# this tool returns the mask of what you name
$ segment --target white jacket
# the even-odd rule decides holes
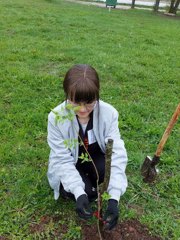
[[[49,158],[48,172],[47,174],[50,186],[54,191],[54,198],[58,200],[59,194],[60,181],[63,184],[65,191],[73,193],[76,199],[82,194],[85,194],[85,185],[80,175],[75,166],[77,162],[78,158],[78,152],[79,148],[78,144],[72,149],[65,147],[64,140],[73,139],[78,139],[79,126],[76,117],[74,117],[73,121],[65,120],[65,123],[59,122],[56,125],[55,118],[55,114],[51,111],[48,117],[48,136],[47,140],[51,150]],[[100,100],[96,105],[93,112],[93,128],[94,134],[99,145],[102,151],[105,153],[105,145],[110,138],[114,140],[113,146],[113,150],[111,162],[111,171],[109,185],[107,190],[110,195],[112,199],[119,201],[120,197],[126,190],[127,184],[127,180],[125,172],[127,161],[127,155],[123,140],[121,139],[119,130],[118,125],[118,113],[115,108],[108,104]],[[61,109],[65,107],[66,101],[54,108],[55,112],[61,112]]]

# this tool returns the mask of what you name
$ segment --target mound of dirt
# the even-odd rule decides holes
[[[143,225],[138,221],[134,219],[135,220],[128,220],[118,224],[113,230],[109,231],[105,231],[103,236],[103,240],[162,240],[162,238],[155,236],[151,236],[149,231],[147,227]],[[82,224],[82,240],[99,240],[99,238],[97,230],[97,225],[90,225]]]

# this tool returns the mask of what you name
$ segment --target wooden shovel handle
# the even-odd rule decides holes
[[[168,124],[168,125],[161,139],[160,143],[159,143],[156,151],[155,156],[160,157],[160,155],[167,140],[173,127],[178,119],[178,118],[180,114],[180,103],[179,103],[169,123]]]

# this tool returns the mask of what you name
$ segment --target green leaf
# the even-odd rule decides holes
[[[89,162],[92,160],[90,159],[89,158],[89,157],[87,153],[84,154],[83,152],[80,157],[79,155],[79,159],[82,159],[82,162],[80,163]]]
[[[78,140],[76,139],[65,139],[64,142],[65,147],[70,149],[75,148],[78,143]]]
[[[66,104],[65,108],[68,110],[73,110],[73,105],[69,103],[67,104]]]
[[[73,108],[74,113],[75,112],[79,111],[81,107],[79,106],[77,106]]]
[[[111,197],[111,195],[109,193],[105,192],[101,195],[103,201],[108,201]]]

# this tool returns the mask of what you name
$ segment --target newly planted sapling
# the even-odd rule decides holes
[[[106,147],[105,162],[105,169],[106,169],[105,173],[104,182],[99,187],[99,176],[98,171],[95,164],[90,155],[77,129],[73,126],[77,134],[80,141],[77,140],[79,139],[65,139],[64,141],[65,147],[70,148],[70,149],[75,148],[79,143],[79,145],[84,147],[85,153],[82,153],[78,158],[82,160],[82,164],[85,162],[91,162],[93,166],[96,173],[97,198],[97,205],[98,211],[93,214],[97,217],[97,222],[98,232],[100,240],[102,240],[103,228],[103,223],[105,223],[102,218],[102,207],[103,203],[108,201],[109,200],[111,196],[106,192],[107,190],[108,185],[110,176],[110,166],[112,151],[113,140],[109,139]],[[66,104],[66,105],[63,109],[62,107],[60,112],[53,111],[56,117],[55,118],[55,123],[61,122],[63,123],[66,121],[73,121],[75,114],[80,108],[79,106],[74,106],[71,104]]]

